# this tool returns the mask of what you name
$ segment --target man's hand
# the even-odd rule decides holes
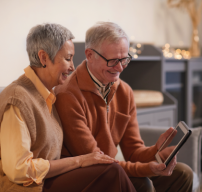
[[[103,155],[105,154],[102,152],[93,152],[95,153],[86,154],[88,155],[83,155],[79,156],[79,161],[80,167],[85,167],[96,164],[110,164],[114,162],[118,163],[119,161],[112,158],[107,155]]]
[[[167,147],[170,143],[177,133],[176,129],[175,131],[173,127],[170,127],[165,133],[161,134],[156,144],[157,146],[158,151],[162,145],[168,137],[169,137],[172,132],[173,132],[173,133],[169,139],[167,143],[163,148],[163,149]]]
[[[172,174],[173,170],[175,167],[177,163],[176,158],[176,156],[174,156],[174,157],[168,165],[166,168],[166,165],[162,163],[163,164],[160,164],[155,161],[150,162],[149,165],[149,166],[153,173],[157,176],[170,176]]]
[[[176,146],[169,146],[171,147],[167,147],[159,152],[158,152],[163,162],[167,159],[172,152]]]

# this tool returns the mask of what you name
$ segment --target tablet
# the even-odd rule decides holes
[[[158,163],[163,163],[167,166],[172,159],[180,149],[187,140],[191,134],[191,131],[184,121],[180,121],[176,127],[165,141],[160,148],[156,154],[155,157]],[[167,149],[167,151],[170,151],[168,156],[167,159],[162,158],[162,154],[164,149]]]

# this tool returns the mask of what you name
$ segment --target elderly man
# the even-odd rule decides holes
[[[129,44],[127,35],[117,24],[108,22],[100,22],[90,28],[86,33],[86,43],[85,50],[86,58],[71,76],[65,84],[56,88],[57,97],[56,106],[61,119],[64,131],[64,143],[62,151],[62,157],[75,156],[90,153],[96,151],[102,151],[106,154],[114,158],[117,153],[117,145],[119,144],[127,162],[118,162],[124,169],[138,192],[141,191],[178,191],[187,192],[192,190],[192,180],[193,176],[190,168],[182,163],[176,163],[176,156],[167,167],[163,164],[158,164],[155,160],[155,154],[165,139],[170,134],[173,129],[171,128],[161,136],[155,145],[150,147],[145,147],[140,135],[138,125],[136,114],[136,108],[133,93],[130,87],[126,83],[119,79],[119,75],[127,66],[131,59],[129,52],[128,54]]]

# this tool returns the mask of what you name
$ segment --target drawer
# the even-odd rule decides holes
[[[171,110],[167,111],[164,111],[153,113],[154,117],[154,125],[163,126],[175,126],[174,123],[174,112]]]
[[[153,114],[151,113],[147,114],[145,114],[137,115],[137,118],[139,125],[153,125],[154,117],[153,119]]]
[[[174,123],[174,110],[167,110],[165,111],[153,112],[141,114],[137,115],[137,118],[139,125],[154,125],[166,127],[175,126]]]

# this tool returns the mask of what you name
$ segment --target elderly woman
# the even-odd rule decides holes
[[[61,25],[55,24],[46,24],[42,25],[38,25],[31,29],[27,37],[27,51],[29,56],[30,64],[24,71],[26,72],[2,91],[0,95],[0,124],[1,130],[0,134],[1,138],[0,181],[0,191],[13,192],[20,192],[65,191],[135,191],[135,190],[120,166],[115,163],[116,161],[108,156],[98,152],[80,156],[60,159],[63,139],[63,133],[60,120],[54,105],[55,100],[55,96],[52,88],[60,84],[63,84],[67,77],[74,69],[73,61],[74,51],[74,46],[71,39],[75,38],[70,31]],[[103,164],[101,165],[93,165],[95,164]],[[46,181],[44,186],[44,179]]]

